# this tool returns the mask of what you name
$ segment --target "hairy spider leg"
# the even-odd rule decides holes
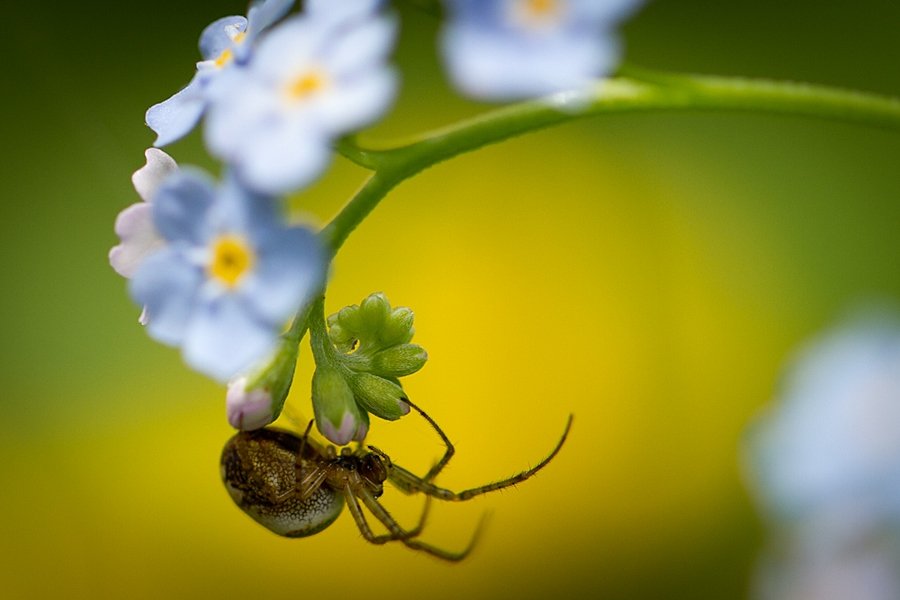
[[[299,499],[302,501],[308,500],[321,486],[327,477],[327,469],[317,464],[315,464],[311,470],[306,469],[308,461],[304,458],[308,436],[314,422],[312,419],[308,423],[300,442],[300,446],[296,456],[295,467],[296,472],[294,489],[281,494],[277,500],[284,501],[299,490]]]
[[[451,552],[418,540],[407,531],[403,530],[388,512],[367,490],[359,490],[358,496],[377,519],[387,528],[390,533],[386,535],[374,535],[367,521],[357,498],[350,486],[346,486],[343,491],[346,502],[360,531],[365,539],[374,544],[381,544],[391,541],[399,541],[411,549],[422,551],[444,560],[455,562],[463,560],[472,550],[480,537],[482,529],[483,519],[466,548],[460,552]]]
[[[564,443],[569,433],[574,416],[569,415],[563,434],[550,454],[535,466],[509,478],[459,492],[455,492],[435,485],[424,479],[418,477],[409,471],[393,463],[388,460],[388,479],[402,489],[417,491],[448,501],[464,501],[479,495],[509,487],[526,480],[543,468],[557,455]],[[381,451],[373,450],[384,458],[387,457]]]
[[[374,540],[368,540],[376,544],[381,544],[392,541],[400,541],[407,539],[418,537],[422,533],[428,517],[430,513],[431,497],[425,494],[425,503],[419,517],[419,521],[415,527],[405,531],[405,535],[401,537],[397,537],[394,533],[390,533],[381,535],[375,535]]]
[[[446,449],[444,454],[440,460],[434,464],[422,479],[427,482],[432,481],[444,468],[455,453],[455,449],[449,438],[436,422],[423,410],[419,407],[406,399],[405,402],[423,417],[432,427],[437,432],[444,444]]]

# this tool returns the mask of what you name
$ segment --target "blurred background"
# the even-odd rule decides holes
[[[218,454],[232,433],[224,417],[224,389],[185,368],[177,351],[152,342],[137,323],[138,311],[106,259],[118,210],[138,200],[129,180],[154,136],[142,123],[145,109],[175,92],[191,78],[200,29],[219,16],[245,13],[242,0],[105,4],[91,0],[75,3],[10,3],[0,44],[4,59],[0,225],[2,289],[0,307],[2,435],[0,439],[0,588],[6,598],[72,597],[363,597],[376,599],[411,593],[423,598],[744,598],[765,533],[742,480],[740,453],[745,427],[773,395],[781,366],[792,349],[863,301],[897,305],[900,295],[899,133],[842,124],[752,115],[664,114],[599,117],[513,140],[435,167],[396,189],[349,240],[335,262],[327,302],[330,312],[378,290],[416,311],[417,340],[432,358],[406,385],[412,399],[428,410],[456,443],[458,453],[440,481],[455,490],[504,477],[538,462],[555,443],[570,412],[576,415],[571,437],[556,460],[540,475],[514,489],[463,504],[435,505],[424,540],[461,549],[484,511],[492,513],[482,543],[464,564],[448,565],[398,546],[373,547],[362,539],[349,515],[312,539],[282,540],[251,521],[232,504],[219,479]],[[623,28],[627,59],[645,67],[808,81],[900,95],[900,4],[886,0],[854,2],[662,0],[650,3]],[[435,53],[436,20],[405,8],[396,60],[405,80],[398,105],[365,139],[378,144],[485,111],[448,89]],[[374,422],[369,439],[410,469],[424,470],[441,454],[440,442],[425,423],[412,416],[397,423]],[[291,200],[301,219],[326,223],[365,178],[363,170],[338,159],[322,181]],[[302,420],[309,418],[310,355],[305,347],[290,403]],[[167,149],[178,161],[214,168],[196,134]],[[389,489],[382,501],[405,523],[413,522],[421,501]]]

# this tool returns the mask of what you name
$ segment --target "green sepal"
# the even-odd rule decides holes
[[[405,393],[400,386],[379,376],[368,373],[354,373],[349,377],[349,382],[358,402],[364,409],[378,417],[388,420],[395,420],[407,414],[410,409]]]
[[[405,343],[387,348],[374,354],[371,360],[371,369],[374,374],[390,377],[401,377],[413,374],[421,369],[426,363],[428,356],[424,348],[416,344]]]
[[[353,440],[362,441],[368,430],[368,415],[360,408],[355,399],[353,391],[342,373],[338,369],[320,366],[316,368],[312,380],[312,400],[314,416],[318,430],[333,443],[343,445]]]
[[[272,421],[278,418],[282,411],[292,383],[298,356],[299,348],[297,344],[288,340],[282,340],[270,363],[254,375],[249,376],[246,386],[247,392],[261,388],[268,391],[271,396],[271,407]]]
[[[388,347],[394,345],[407,343],[412,339],[414,332],[413,326],[414,316],[413,311],[406,307],[398,307],[393,310],[386,322],[384,327],[379,336],[384,346]]]

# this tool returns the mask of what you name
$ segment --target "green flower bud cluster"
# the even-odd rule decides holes
[[[410,408],[399,378],[415,373],[422,368],[427,360],[427,353],[421,346],[411,343],[414,332],[412,311],[405,307],[392,308],[387,298],[381,293],[374,293],[363,300],[360,305],[348,306],[327,318],[328,340],[333,349],[330,364],[318,361],[313,383],[313,402],[316,421],[320,431],[333,442],[343,444],[364,438],[368,428],[368,413],[387,420],[395,420],[408,413]]]
[[[415,373],[423,367],[427,360],[427,353],[420,345],[410,343],[414,334],[413,313],[409,308],[401,307],[392,309],[388,300],[381,292],[369,295],[360,305],[349,306],[328,317],[329,335],[332,342],[353,370],[374,375],[381,378],[392,380]]]

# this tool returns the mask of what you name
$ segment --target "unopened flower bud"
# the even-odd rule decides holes
[[[246,430],[256,429],[276,420],[281,413],[292,382],[298,354],[298,345],[289,341],[282,341],[276,352],[268,363],[255,373],[237,378],[229,384],[226,400],[229,423],[237,429]]]
[[[392,311],[382,330],[380,337],[385,346],[408,343],[411,340],[414,332],[413,325],[414,315],[412,310],[406,307],[398,307]]]
[[[242,376],[229,383],[226,395],[226,406],[228,422],[236,429],[246,431],[258,429],[274,421],[277,416],[272,413],[272,397],[269,391],[263,388],[258,388],[248,391],[246,387],[247,383],[247,376]]]
[[[336,325],[338,324],[350,331],[358,332],[362,326],[361,314],[357,305],[351,305],[341,309],[338,313],[329,317],[329,325],[332,325],[332,317]]]
[[[312,383],[312,400],[315,419],[318,429],[328,440],[338,445],[345,445],[352,440],[363,441],[368,431],[368,416],[357,404],[353,392],[342,374],[336,369],[319,366],[314,373]]]
[[[374,372],[384,376],[397,378],[412,374],[420,370],[426,363],[428,356],[424,348],[416,344],[400,344],[377,352],[372,358],[372,367]]]
[[[374,332],[379,332],[383,327],[390,315],[390,303],[382,292],[377,292],[370,295],[362,301],[359,311],[361,323],[365,331]]]
[[[360,372],[352,375],[349,382],[360,405],[369,412],[381,418],[388,420],[395,420],[407,414],[410,409],[405,393],[399,385],[381,377],[368,373]]]
[[[338,323],[335,323],[329,327],[328,333],[331,341],[340,352],[347,353],[351,351],[356,341],[355,337],[351,332],[347,330]]]

